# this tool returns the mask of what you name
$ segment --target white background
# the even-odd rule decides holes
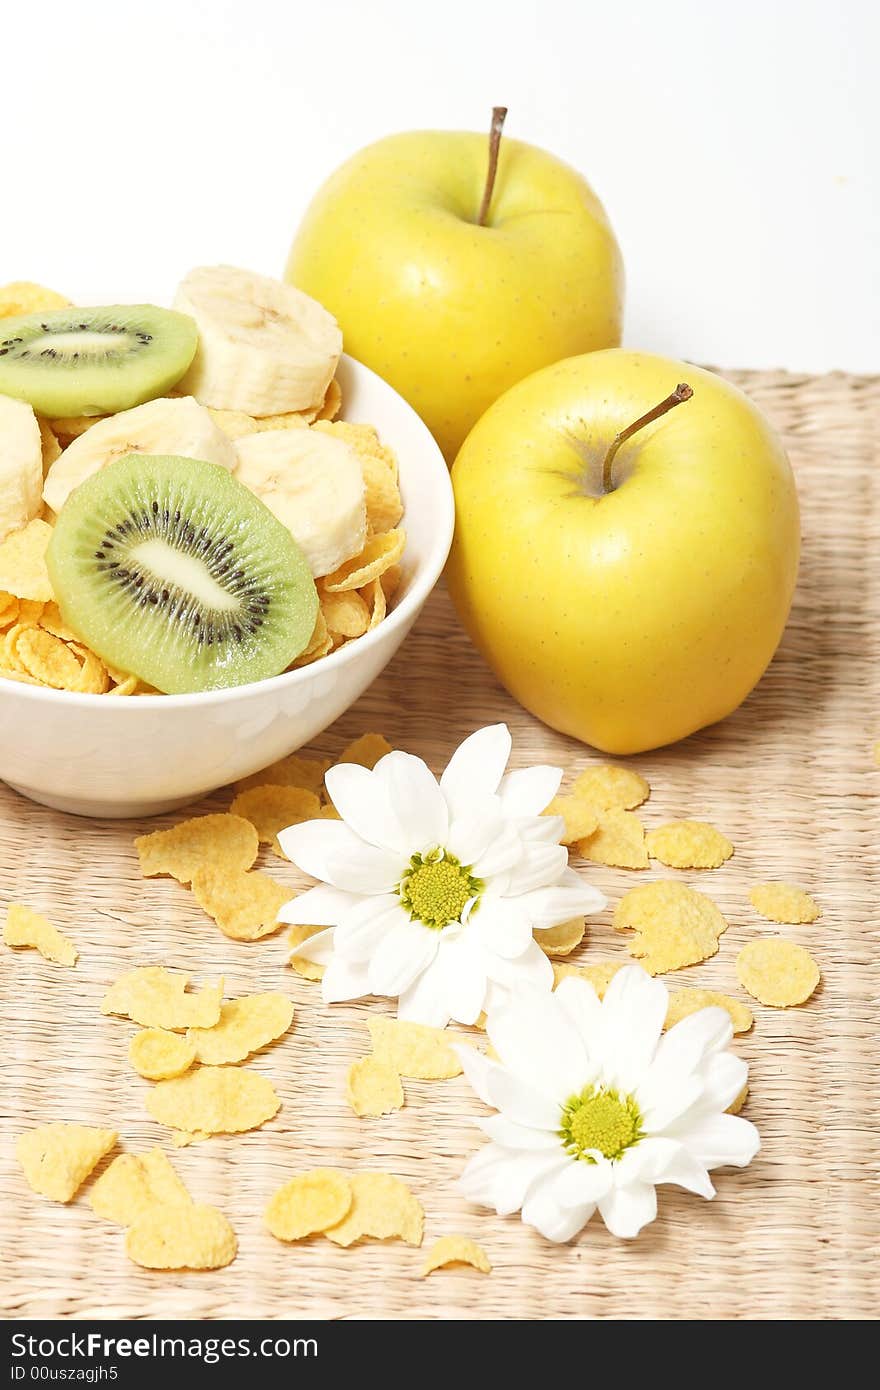
[[[81,301],[170,300],[176,281],[194,264],[226,261],[280,275],[296,221],[323,177],[359,146],[394,130],[421,127],[485,128],[493,102],[509,105],[508,133],[553,150],[585,172],[604,201],[622,243],[628,272],[627,343],[718,365],[880,371],[880,177],[878,171],[880,27],[874,0],[449,0],[429,6],[424,0],[143,0],[5,0],[2,33],[2,201],[0,205],[0,280],[33,277]]]

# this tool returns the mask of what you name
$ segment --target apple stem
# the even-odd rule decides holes
[[[612,491],[612,472],[614,459],[620,447],[636,433],[644,427],[662,417],[675,407],[688,400],[693,396],[693,389],[686,383],[679,383],[671,394],[646,413],[637,419],[625,429],[617,434],[611,444],[605,457],[603,468],[603,492],[606,494]]]
[[[489,140],[489,158],[487,176],[477,220],[478,225],[485,226],[492,198],[497,171],[498,160],[503,126],[507,115],[507,107],[497,106],[493,108]]]

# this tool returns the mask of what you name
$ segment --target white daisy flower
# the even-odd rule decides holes
[[[328,928],[305,941],[292,953],[324,965],[323,998],[329,1003],[373,994],[399,998],[398,1017],[443,1028],[451,1019],[472,1025],[483,1009],[521,988],[552,990],[552,965],[534,939],[532,932],[605,907],[605,897],[568,868],[567,850],[558,843],[564,825],[561,818],[540,815],[558,791],[562,771],[542,765],[505,774],[512,739],[505,724],[476,731],[456,750],[439,783],[421,759],[396,750],[380,760],[373,771],[350,763],[334,766],[326,775],[326,788],[342,819],[312,821],[283,830],[278,838],[288,859],[322,883],[286,904],[279,915],[280,921]]]
[[[708,1171],[723,1165],[746,1166],[760,1149],[759,1133],[750,1122],[725,1112],[747,1082],[748,1065],[727,1050],[733,1027],[726,1011],[713,1007],[691,1014],[662,1035],[668,1002],[667,988],[636,965],[616,973],[601,1003],[591,983],[574,977],[565,978],[553,994],[524,996],[489,1014],[486,1030],[500,1061],[494,1061],[468,1046],[455,1047],[476,1095],[499,1113],[477,1123],[491,1140],[469,1160],[459,1185],[469,1199],[505,1215],[521,1210],[522,1220],[555,1242],[569,1241],[590,1219],[597,1207],[607,1227],[617,1237],[632,1238],[657,1215],[656,1185],[668,1183],[710,1199],[715,1193]]]

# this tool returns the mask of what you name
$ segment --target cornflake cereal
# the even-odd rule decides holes
[[[183,884],[189,884],[197,871],[210,864],[243,871],[250,868],[256,860],[259,849],[259,838],[254,826],[243,817],[226,813],[206,815],[181,822],[169,829],[156,831],[136,838],[134,842],[138,855],[142,874],[146,877],[169,875]]]
[[[352,1187],[347,1177],[336,1169],[318,1168],[295,1176],[274,1193],[265,1210],[264,1219],[269,1231],[279,1240],[291,1242],[325,1231],[328,1227],[336,1226],[348,1215],[353,1199]]]
[[[326,929],[322,926],[295,925],[291,929],[288,936],[288,940],[292,949],[289,959],[289,963],[296,973],[310,982],[320,981],[323,977],[325,967],[321,963],[309,960],[293,953],[301,944],[312,936]]]
[[[428,1253],[421,1270],[421,1276],[425,1277],[440,1268],[459,1265],[468,1265],[485,1274],[491,1273],[491,1264],[483,1249],[477,1242],[460,1235],[448,1235],[439,1238]]]
[[[194,873],[191,886],[196,900],[226,936],[238,941],[254,941],[279,930],[278,914],[282,905],[290,900],[292,891],[259,871],[248,872],[213,864]]]
[[[643,869],[650,866],[642,823],[634,813],[626,810],[612,809],[602,811],[597,829],[589,838],[579,841],[577,848],[582,857],[596,863],[627,869]]]
[[[383,735],[375,733],[365,733],[348,745],[335,761],[340,764],[357,764],[372,771],[380,759],[392,751],[392,746]]]
[[[391,1175],[378,1172],[368,1172],[351,1175],[352,1204],[349,1212],[341,1222],[324,1230],[324,1235],[337,1245],[347,1247],[365,1237],[380,1240],[399,1238],[409,1245],[418,1246],[422,1243],[424,1213],[422,1206],[403,1182]]]
[[[772,921],[782,924],[808,924],[818,919],[821,914],[820,909],[812,897],[801,888],[782,882],[769,882],[756,885],[749,891],[749,898],[752,905],[759,914]]]
[[[40,627],[25,627],[19,630],[14,645],[10,644],[15,657],[27,674],[32,676],[42,684],[57,689],[75,690],[79,688],[83,674],[83,669],[74,651],[65,643]]]
[[[430,1080],[453,1078],[461,1074],[463,1069],[460,1061],[450,1043],[466,1041],[444,1030],[426,1025],[376,1015],[367,1020],[374,1057],[386,1063],[402,1076]]]
[[[250,788],[268,785],[282,785],[305,789],[317,794],[322,790],[325,774],[331,765],[331,759],[307,759],[295,753],[236,783],[237,790],[241,792]]]
[[[24,905],[12,903],[8,906],[6,922],[3,931],[3,940],[6,945],[15,948],[34,948],[48,961],[72,968],[76,963],[79,953],[73,942],[49,922],[47,918]]]
[[[89,1196],[89,1203],[97,1216],[123,1226],[131,1226],[147,1212],[157,1206],[191,1205],[191,1197],[163,1151],[157,1147],[142,1155],[122,1154],[116,1157],[94,1183]]]
[[[357,591],[331,592],[321,593],[319,588],[321,609],[329,632],[334,637],[338,636],[348,639],[360,637],[368,630],[370,622],[370,612],[365,601]]]
[[[369,1055],[353,1062],[348,1071],[346,1081],[346,1098],[354,1113],[360,1117],[372,1117],[383,1116],[401,1108],[404,1103],[404,1094],[399,1075],[395,1067],[385,1059],[374,1055]]]
[[[586,800],[600,811],[619,810],[633,810],[644,802],[650,794],[650,787],[646,780],[630,769],[608,764],[600,764],[588,768],[577,777],[572,788],[572,796]]]
[[[734,1033],[744,1033],[750,1030],[754,1023],[754,1018],[750,1009],[744,1002],[720,992],[698,988],[683,988],[670,993],[668,1007],[664,1026],[667,1030],[689,1015],[706,1007],[718,1007],[724,1009],[730,1016]]]
[[[589,837],[599,828],[599,811],[594,805],[582,797],[571,795],[557,795],[542,814],[546,816],[561,816],[564,822],[564,829],[560,842],[567,846]]]
[[[672,821],[647,833],[646,839],[649,856],[669,867],[677,868],[710,869],[718,867],[733,855],[733,846],[722,833],[707,823],[690,820]]]
[[[747,1082],[738,1094],[727,1108],[726,1113],[733,1115],[739,1115],[744,1106],[749,1094],[749,1086]]]
[[[24,528],[9,535],[0,545],[0,590],[19,598],[44,603],[55,599],[45,562],[46,550],[52,535],[52,526],[38,518],[29,522]]]
[[[277,839],[278,832],[290,826],[320,817],[321,806],[317,795],[306,788],[288,785],[269,783],[252,787],[238,794],[233,801],[230,808],[231,813],[249,821],[256,829],[260,842],[271,844],[275,853],[280,857],[284,856]]]
[[[324,578],[322,586],[326,593],[340,592],[362,588],[400,561],[405,547],[405,532],[399,528],[369,538],[359,554],[344,562],[336,571]]]
[[[629,962],[625,961],[599,961],[589,965],[575,965],[568,963],[553,961],[554,989],[564,979],[570,977],[581,978],[591,983],[601,1001],[605,992],[615,974]]]
[[[154,1119],[174,1130],[202,1135],[244,1132],[258,1127],[274,1116],[280,1107],[280,1101],[270,1081],[259,1073],[236,1066],[202,1066],[175,1079],[160,1082],[147,1094],[146,1107]]]
[[[0,319],[67,307],[71,302],[59,293],[33,282],[19,281],[8,283],[0,288]]]
[[[221,1006],[219,1022],[209,1029],[191,1029],[187,1034],[187,1042],[193,1047],[195,1059],[203,1064],[218,1065],[240,1062],[282,1036],[290,1028],[294,1013],[293,1005],[285,995],[277,992],[266,992],[228,1001]]]
[[[205,1205],[178,1205],[152,1206],[133,1223],[127,1232],[125,1244],[126,1253],[133,1262],[147,1269],[202,1270],[222,1268],[232,1262],[237,1252],[237,1239],[225,1216],[216,1208]]]
[[[630,954],[638,959],[649,974],[654,975],[701,962],[717,953],[719,938],[728,925],[717,906],[706,896],[678,882],[665,880],[633,888],[620,900],[614,913],[613,924],[618,931],[633,929],[637,936],[627,944]]]
[[[71,1201],[83,1183],[104,1156],[117,1143],[117,1131],[69,1123],[49,1123],[24,1133],[17,1139],[16,1154],[26,1180],[33,1191],[52,1200],[64,1203]]]
[[[812,956],[802,947],[781,937],[753,940],[742,949],[736,959],[736,974],[740,983],[752,996],[765,1005],[783,1008],[803,1003],[813,994],[820,980],[820,970]]]
[[[534,939],[548,956],[569,955],[583,940],[586,930],[586,923],[583,917],[574,918],[550,928],[534,930]]]
[[[212,1027],[219,1019],[224,986],[223,979],[196,992],[186,992],[189,977],[186,973],[169,971],[165,967],[149,966],[136,968],[120,977],[108,990],[101,1004],[101,1013],[127,1017],[145,1028],[183,1031],[191,1027]]]
[[[147,1080],[156,1081],[168,1079],[181,1075],[191,1067],[196,1059],[196,1049],[189,1037],[157,1028],[150,1028],[137,1032],[130,1041],[128,1052],[129,1061],[136,1072]]]

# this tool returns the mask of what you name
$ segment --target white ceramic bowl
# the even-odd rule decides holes
[[[344,356],[338,369],[343,398],[343,418],[373,423],[398,456],[407,536],[402,579],[392,612],[375,630],[312,665],[259,683],[200,694],[127,698],[72,694],[0,679],[0,777],[25,796],[62,811],[102,817],[147,816],[175,808],[211,790],[253,772],[308,743],[358,699],[397,651],[442,571],[452,539],[455,506],[447,467],[435,441],[418,416],[388,384],[362,365]]]

